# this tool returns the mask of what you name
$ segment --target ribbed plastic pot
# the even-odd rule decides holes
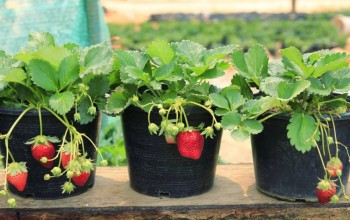
[[[291,201],[308,201],[312,202],[317,201],[316,192],[316,188],[319,178],[324,178],[324,171],[316,147],[304,154],[296,150],[294,146],[291,146],[289,139],[287,137],[287,127],[290,117],[286,115],[278,115],[263,122],[264,128],[263,132],[256,135],[252,135],[251,139],[256,183],[257,189],[268,195],[279,199]],[[350,114],[345,114],[341,118],[335,117],[334,118],[338,141],[350,147]],[[343,164],[343,173],[341,179],[345,186],[348,180],[350,168],[347,153],[344,147],[339,146],[339,157]],[[335,146],[331,145],[332,156],[335,154]],[[327,162],[330,158],[326,155],[323,160]],[[318,143],[320,147],[323,143]]]
[[[43,178],[45,174],[50,173],[51,168],[46,168],[33,158],[30,145],[23,144],[28,140],[40,134],[38,112],[35,110],[31,110],[23,117],[15,128],[9,140],[9,147],[14,157],[16,162],[26,162],[28,173],[28,177],[27,184],[24,191],[20,192],[9,183],[8,187],[11,192],[22,197],[31,197],[37,199],[56,199],[74,196],[85,192],[93,186],[95,178],[95,169],[91,173],[87,183],[82,187],[77,186],[71,194],[66,193],[62,194],[62,189],[61,187],[67,179],[65,175],[58,178],[51,178],[48,182]],[[61,139],[67,129],[58,119],[48,112],[43,110],[42,112],[43,128],[43,134],[47,136],[55,136]],[[22,110],[0,107],[0,133],[3,134],[7,133],[13,123],[18,117],[21,114]],[[95,120],[88,124],[82,125],[75,124],[75,126],[78,131],[87,135],[96,143],[97,143],[100,124],[100,114]],[[96,162],[96,153],[95,149],[90,142],[84,140],[85,149],[88,155],[87,157]],[[0,147],[2,154],[5,155],[6,151],[4,140],[1,140]],[[68,119],[73,121],[73,113],[68,115]],[[59,147],[58,144],[55,144],[56,153]],[[55,160],[54,166],[58,166],[58,160]]]
[[[187,197],[201,194],[207,192],[213,185],[222,132],[216,132],[214,139],[208,138],[205,139],[204,148],[200,159],[196,160],[183,157],[179,154],[176,145],[170,145],[166,143],[163,135],[150,135],[148,128],[147,113],[136,107],[130,106],[122,113],[122,119],[125,143],[128,163],[130,182],[131,188],[140,193],[151,196],[176,198]],[[207,126],[211,124],[211,116],[204,110],[198,108],[186,109],[190,125],[197,126],[203,121]],[[161,120],[159,113],[155,111],[151,113],[151,121],[159,124]]]

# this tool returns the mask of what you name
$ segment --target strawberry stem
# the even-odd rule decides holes
[[[41,135],[43,134],[42,118],[41,111],[41,107],[39,104],[37,108],[39,120],[40,136]]]
[[[325,172],[325,178],[327,178],[327,169],[326,169],[324,161],[319,147],[316,141],[314,141],[316,140],[312,138],[312,140],[314,143],[318,152],[322,165]]]

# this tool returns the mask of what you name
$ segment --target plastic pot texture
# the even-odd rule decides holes
[[[128,162],[129,174],[131,188],[140,193],[151,196],[176,198],[193,196],[207,192],[213,185],[221,139],[222,131],[216,133],[214,139],[208,138],[205,139],[204,148],[201,157],[197,160],[182,157],[179,153],[176,145],[167,144],[163,135],[151,135],[148,130],[147,113],[136,107],[130,106],[122,113],[122,120],[126,150]],[[188,113],[189,124],[193,126],[198,126],[201,122],[205,122],[206,126],[211,125],[211,115],[204,110],[197,108],[192,108],[185,111]],[[160,124],[161,118],[156,110],[151,113],[151,121]]]
[[[38,199],[56,199],[74,196],[85,192],[93,186],[95,178],[95,169],[91,173],[89,178],[83,187],[76,186],[73,192],[69,194],[67,193],[62,194],[62,190],[61,187],[67,179],[65,175],[58,178],[52,178],[47,181],[43,178],[45,174],[50,173],[51,168],[46,168],[33,158],[31,151],[31,146],[23,143],[40,134],[38,112],[35,110],[31,110],[23,117],[15,128],[9,140],[9,147],[14,157],[16,162],[25,162],[28,170],[28,177],[27,184],[24,191],[20,192],[9,183],[8,187],[11,192],[22,197],[30,197]],[[57,118],[50,113],[42,109],[43,135],[50,136],[55,136],[61,139],[67,129]],[[22,110],[13,109],[5,107],[0,107],[0,133],[3,134],[7,133],[13,123],[18,117],[21,114]],[[84,133],[90,137],[96,144],[100,125],[100,115],[93,121],[85,125],[74,124],[78,132]],[[95,164],[96,160],[96,152],[91,143],[84,139],[85,150],[88,155],[87,157],[92,159]],[[4,140],[1,140],[0,147],[2,154],[5,155],[6,151]],[[73,121],[73,113],[68,115],[68,119]],[[58,166],[58,160],[55,160],[53,166]],[[58,144],[54,144],[57,152],[59,146]]]
[[[296,150],[294,146],[291,146],[289,139],[287,137],[287,127],[290,117],[286,115],[279,115],[266,120],[263,124],[265,129],[260,134],[252,135],[251,140],[255,174],[256,184],[257,189],[268,195],[279,199],[291,201],[308,201],[312,202],[317,201],[316,192],[316,188],[319,178],[324,178],[324,171],[316,147],[304,154]],[[335,117],[334,118],[338,141],[350,147],[350,114],[345,114],[341,118]],[[349,175],[349,160],[345,148],[339,145],[339,157],[343,164],[343,173],[341,177],[343,183],[346,187]],[[332,155],[335,155],[335,146],[331,145]],[[329,160],[328,153],[324,158],[325,162]],[[319,146],[323,146],[320,141]],[[333,126],[330,130],[333,131]]]

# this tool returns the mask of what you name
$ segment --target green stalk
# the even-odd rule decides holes
[[[43,133],[42,118],[41,111],[41,107],[39,104],[37,108],[38,113],[39,121],[40,135],[44,134]]]
[[[313,139],[312,139],[317,149],[320,159],[322,163],[323,168],[325,172],[325,179],[327,176],[327,169],[326,169],[324,161],[318,145],[316,141]]]
[[[339,149],[338,143],[336,130],[334,120],[332,116],[330,115],[331,120],[333,128],[334,136],[334,140],[336,148],[336,156],[338,159],[338,147]]]

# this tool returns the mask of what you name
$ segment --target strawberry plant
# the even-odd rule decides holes
[[[192,142],[197,142],[202,143],[198,148],[203,149],[203,142],[202,138],[213,137],[215,130],[220,130],[221,126],[216,117],[212,109],[212,105],[209,99],[209,94],[214,92],[218,89],[206,81],[210,79],[225,75],[223,71],[229,67],[228,62],[223,59],[233,50],[234,46],[227,46],[208,50],[201,45],[184,39],[183,41],[174,43],[169,43],[162,41],[157,41],[152,43],[142,51],[131,51],[117,50],[115,53],[118,61],[119,71],[119,77],[122,84],[114,89],[110,95],[107,102],[107,110],[112,113],[118,114],[131,105],[138,107],[148,113],[148,129],[150,134],[163,135],[168,144],[175,144],[177,139],[180,144],[179,150],[184,155],[193,159],[200,159],[200,151],[194,155],[186,154],[184,149],[188,143],[187,139],[193,139]],[[188,117],[192,117],[186,113],[188,107],[195,107],[203,109],[211,115],[212,119],[212,123],[204,128],[204,124],[189,124]],[[162,119],[159,124],[152,121],[151,114],[152,111],[157,111]],[[197,135],[186,135],[191,132]],[[174,113],[175,117],[171,117],[171,113]]]
[[[105,94],[109,89],[113,69],[114,57],[111,50],[107,44],[100,44],[85,48],[80,48],[74,44],[56,45],[53,36],[48,33],[31,33],[28,42],[16,55],[12,56],[0,50],[0,105],[16,109],[21,109],[21,113],[7,132],[0,135],[6,151],[1,153],[6,155],[4,159],[5,177],[4,187],[0,194],[9,196],[8,204],[13,207],[16,203],[9,193],[7,183],[12,184],[21,192],[25,188],[26,178],[33,170],[26,169],[25,161],[16,161],[16,155],[12,154],[9,142],[14,129],[27,113],[36,110],[38,114],[38,120],[39,128],[37,136],[27,141],[28,147],[32,149],[32,154],[38,165],[47,168],[47,174],[43,177],[46,181],[56,177],[66,176],[67,180],[62,187],[62,192],[71,193],[77,187],[84,185],[86,177],[94,168],[92,161],[87,156],[84,145],[84,140],[88,142],[98,151],[97,147],[92,139],[84,133],[79,132],[73,124],[73,119],[68,119],[68,114],[74,115],[74,123],[86,124],[92,121],[105,106]],[[42,110],[51,114],[67,129],[62,137],[52,137],[47,135],[42,120]],[[57,166],[52,165],[55,160]],[[72,182],[76,182],[75,186]]]
[[[335,122],[338,118],[342,118],[348,111],[349,103],[347,98],[350,87],[350,69],[347,62],[348,56],[344,53],[323,50],[304,54],[294,47],[289,47],[281,50],[282,59],[269,61],[265,49],[259,45],[254,45],[246,52],[237,48],[232,54],[232,62],[239,74],[233,77],[231,86],[222,90],[219,94],[212,94],[211,99],[214,105],[218,107],[216,113],[222,115],[222,124],[224,128],[230,130],[233,137],[240,139],[248,138],[252,134],[259,134],[263,129],[262,123],[275,116],[284,114],[290,116],[287,128],[287,136],[291,145],[298,151],[305,153],[316,149],[324,171],[324,176],[320,178],[322,183],[327,182],[327,187],[317,187],[327,191],[329,187],[334,185],[329,183],[337,180],[337,184],[340,188],[338,195],[344,194],[346,199],[344,184],[341,179],[343,166],[339,158],[339,151],[349,152],[347,148],[338,138]],[[253,88],[257,90],[259,94],[253,94]],[[324,204],[325,199],[321,199],[319,203]]]

